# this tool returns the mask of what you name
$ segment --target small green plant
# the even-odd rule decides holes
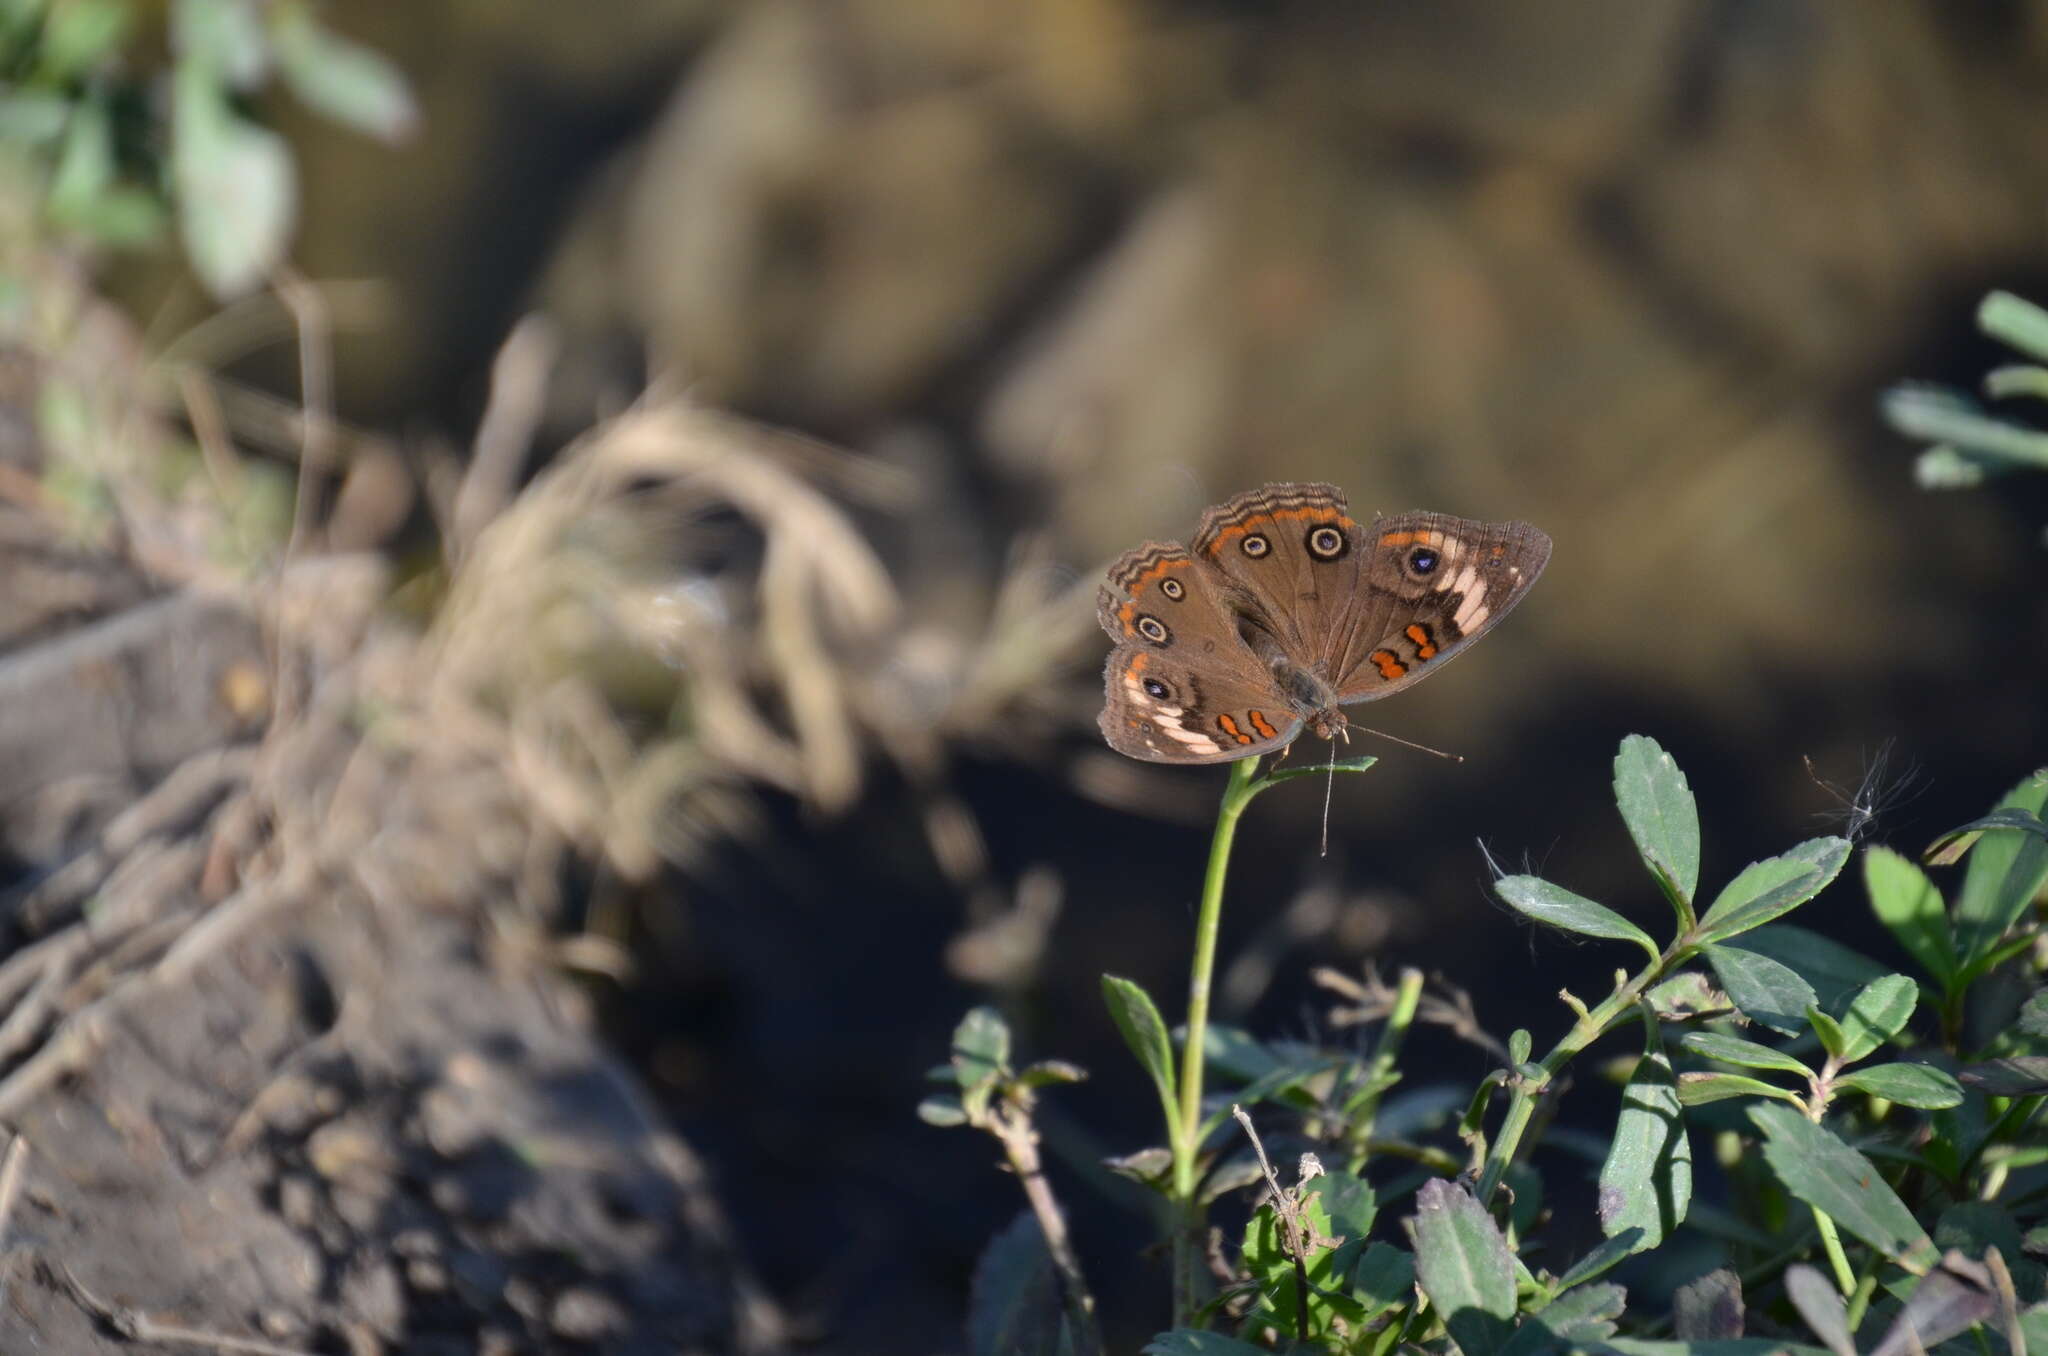
[[[1924,489],[1975,488],[1988,477],[2020,470],[2048,471],[2048,433],[2021,420],[1987,410],[1968,394],[1944,387],[1911,382],[1889,391],[1882,404],[1886,419],[1900,433],[1929,443],[1916,462],[1914,475]],[[2048,311],[2012,294],[1995,290],[1984,297],[1977,311],[1977,327],[2031,361],[2000,366],[1984,376],[1984,394],[1995,401],[2048,396]]]
[[[252,114],[248,103],[276,76],[302,103],[329,118],[392,143],[408,135],[417,117],[404,77],[384,58],[324,26],[310,0],[173,0],[167,7],[134,0],[0,0],[0,184],[39,204],[43,227],[109,247],[139,247],[157,242],[174,216],[193,270],[218,298],[233,298],[261,284],[284,258],[297,208],[297,182],[290,147]],[[144,53],[168,48],[170,65],[160,71]],[[149,32],[155,15],[168,11],[167,32]]]
[[[1260,778],[1249,762],[1234,765],[1212,849],[1179,1051],[1154,1001],[1129,980],[1104,979],[1112,1015],[1160,1097],[1167,1143],[1110,1164],[1161,1193],[1174,1244],[1174,1327],[1145,1348],[1153,1356],[1221,1356],[1270,1350],[1384,1356],[1397,1350],[1515,1356],[1565,1349],[1720,1356],[1779,1351],[1880,1352],[2048,1353],[2048,1127],[2048,959],[2038,902],[2048,878],[2048,768],[2021,783],[1994,811],[1935,842],[1930,865],[1966,864],[1951,900],[1915,861],[1882,846],[1861,855],[1869,904],[1911,965],[1890,967],[1784,920],[1836,880],[1853,855],[1847,840],[1822,836],[1747,867],[1710,895],[1700,892],[1700,820],[1683,773],[1651,739],[1625,739],[1615,760],[1615,799],[1637,855],[1671,915],[1664,942],[1617,910],[1531,874],[1500,877],[1499,898],[1538,923],[1642,953],[1597,1003],[1559,992],[1571,1019],[1540,1059],[1528,1029],[1493,1044],[1503,1065],[1455,1105],[1402,1090],[1401,1044],[1432,1003],[1418,974],[1369,993],[1378,1035],[1348,1046],[1269,1042],[1205,1023],[1215,919],[1236,818],[1252,795],[1294,772]],[[1086,1288],[1063,1231],[1033,1200],[1040,1227],[1021,1247],[1013,1229],[993,1248],[977,1283],[970,1349],[979,1354],[1094,1350],[1071,1316]],[[1598,1182],[1556,1184],[1557,1206],[1595,1218],[1605,1241],[1577,1256],[1560,1255],[1542,1173],[1529,1156],[1567,1083],[1595,1045],[1634,1027],[1611,1137],[1557,1133],[1556,1152],[1587,1156]],[[942,1077],[958,1091],[924,1109],[934,1122],[978,1125],[1010,1143],[1038,1088],[1079,1072],[1010,1071],[1007,1030],[981,1011],[964,1023]],[[996,1283],[991,1267],[1054,1279],[1070,1319],[1027,1341],[1016,1301],[1026,1282]],[[1234,1249],[1205,1247],[1219,1206],[1246,1186],[1258,1192]],[[1699,1276],[1666,1306],[1633,1304],[1623,1281],[1686,1269]],[[1289,1182],[1277,1148],[1299,1150]]]

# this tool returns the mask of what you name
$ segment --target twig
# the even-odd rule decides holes
[[[1061,1289],[1076,1342],[1084,1356],[1093,1356],[1101,1351],[1094,1299],[1087,1286],[1062,1211],[1044,1175],[1038,1149],[1038,1135],[1025,1108],[1007,1103],[989,1117],[989,1127],[1003,1145],[1012,1169],[1018,1177],[1061,1282]]]
[[[53,1263],[57,1280],[79,1306],[129,1340],[148,1343],[193,1345],[242,1356],[315,1356],[302,1348],[287,1347],[261,1339],[207,1331],[159,1322],[142,1311],[102,1300],[90,1291],[61,1263]]]
[[[0,1063],[8,1062],[32,1045],[55,1009],[58,995],[72,979],[73,954],[61,954],[54,958],[27,994],[14,1005],[0,1025]]]
[[[1303,1216],[1303,1205],[1308,1197],[1302,1192],[1307,1183],[1324,1172],[1315,1154],[1305,1152],[1301,1157],[1297,1185],[1291,1191],[1282,1188],[1249,1116],[1240,1105],[1233,1104],[1232,1113],[1249,1138],[1268,1186],[1270,1200],[1286,1234],[1286,1247],[1293,1260],[1297,1290],[1296,1320],[1297,1340],[1304,1343],[1308,1340],[1309,1296],[1314,1288],[1308,1278],[1307,1259],[1310,1248],[1335,1248],[1342,1239],[1323,1237]]]
[[[332,414],[331,321],[327,303],[316,288],[287,264],[278,270],[272,281],[280,300],[291,313],[299,340],[302,434],[293,521],[285,555],[286,560],[299,558],[312,527],[317,491],[332,468],[335,428]]]
[[[0,1245],[4,1245],[12,1214],[19,1197],[22,1183],[25,1178],[25,1165],[30,1144],[24,1134],[17,1132],[10,1141],[4,1160],[0,1160]]]
[[[477,432],[468,470],[457,489],[448,534],[448,555],[458,561],[467,556],[478,532],[501,514],[514,495],[521,470],[544,411],[548,377],[560,347],[556,328],[537,313],[521,319],[499,350],[492,366],[489,395]]]

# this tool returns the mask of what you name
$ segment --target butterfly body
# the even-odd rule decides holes
[[[1348,728],[1342,706],[1382,697],[1418,681],[1471,644],[1518,603],[1549,560],[1549,537],[1524,523],[1487,524],[1433,513],[1403,513],[1361,525],[1350,516],[1342,493],[1328,484],[1285,482],[1245,492],[1209,510],[1189,544],[1147,542],[1113,564],[1098,595],[1098,618],[1116,644],[1105,669],[1106,703],[1099,724],[1111,747],[1138,759],[1182,763],[1222,762],[1276,751],[1306,728],[1329,740]]]

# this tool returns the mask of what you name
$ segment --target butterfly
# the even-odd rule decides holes
[[[1111,747],[1134,758],[1167,763],[1214,763],[1256,756],[1284,748],[1306,727],[1327,740],[1346,733],[1345,705],[1385,697],[1433,673],[1503,619],[1526,595],[1548,562],[1552,542],[1542,531],[1521,522],[1490,524],[1422,511],[1379,518],[1364,527],[1350,517],[1343,493],[1330,484],[1285,482],[1241,493],[1208,510],[1190,544],[1147,543],[1126,553],[1111,567],[1098,595],[1098,619],[1116,644],[1107,661],[1101,730]]]

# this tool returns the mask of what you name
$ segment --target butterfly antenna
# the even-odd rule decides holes
[[[1337,744],[1335,740],[1330,740],[1330,760],[1326,784],[1326,795],[1322,821],[1321,856],[1326,858],[1328,854],[1328,836],[1335,777],[1334,771],[1337,758]]]
[[[1446,752],[1429,746],[1405,740],[1385,732],[1358,725],[1350,725],[1348,729],[1357,729],[1397,744],[1455,762],[1465,762],[1463,755]]]

